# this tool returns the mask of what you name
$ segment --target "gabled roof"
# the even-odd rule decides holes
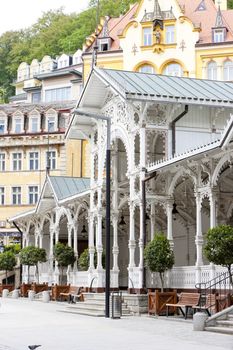
[[[213,0],[177,0],[181,8],[184,9],[184,16],[191,20],[194,26],[201,26],[200,39],[197,45],[201,45],[208,44],[212,43],[212,28],[215,27],[217,17],[218,13],[218,9]],[[228,30],[226,37],[225,42],[229,42],[233,41],[233,10],[227,10],[225,11],[221,11],[222,21],[223,24]]]
[[[197,79],[182,77],[176,77],[154,74],[118,70],[104,69],[100,69],[95,67],[90,76],[78,103],[78,107],[86,107],[100,108],[106,97],[107,92],[106,86],[108,86],[123,98],[131,100],[154,101],[167,103],[180,103],[184,104],[214,106],[219,107],[221,106],[233,108],[233,83],[227,82]]]
[[[58,201],[60,201],[72,196],[77,195],[90,189],[90,179],[88,178],[76,178],[72,177],[54,176],[49,176],[49,180],[52,186],[54,192]]]

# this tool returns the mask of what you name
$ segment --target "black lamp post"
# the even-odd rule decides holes
[[[106,159],[106,238],[105,242],[106,248],[105,246],[106,251],[105,268],[105,317],[108,318],[110,317],[110,219],[111,209],[110,211],[111,200],[110,196],[111,190],[110,183],[111,177],[110,179],[111,153],[111,141],[110,143],[111,135],[111,119],[105,116],[83,111],[75,108],[74,113],[80,116],[84,116],[95,119],[100,120],[105,120],[107,123],[107,136]]]

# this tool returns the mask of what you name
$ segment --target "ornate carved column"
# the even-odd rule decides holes
[[[93,214],[89,214],[89,231],[88,233],[89,237],[88,242],[89,240],[89,270],[94,270],[94,255],[95,251],[94,242],[94,219]]]
[[[130,205],[130,213],[129,232],[129,268],[131,268],[135,267],[135,250],[136,246],[135,239],[135,207],[133,202],[131,202]]]
[[[72,235],[73,225],[71,223],[67,223],[68,237],[68,246],[71,247],[72,247]]]
[[[214,228],[216,225],[216,202],[217,198],[216,197],[216,193],[213,192],[213,190],[211,190],[209,198],[210,202],[210,228]]]
[[[203,264],[203,257],[202,253],[203,247],[202,226],[202,209],[201,211],[202,205],[202,200],[199,193],[196,193],[196,236],[195,240],[196,248],[196,283],[200,283],[201,281],[201,267]]]
[[[43,248],[43,234],[41,231],[39,234],[39,248]]]
[[[145,168],[146,166],[146,131],[145,127],[142,127],[140,130],[140,166],[141,168]]]
[[[102,244],[102,215],[103,214],[99,213],[97,215],[97,240],[96,244],[97,256],[97,268],[98,270],[102,270],[103,269],[102,262],[103,245]]]
[[[113,214],[112,218],[113,232],[113,247],[112,251],[113,255],[113,270],[118,272],[119,271],[118,260],[119,251],[118,240],[118,216],[117,214]]]
[[[166,209],[167,213],[167,237],[170,243],[171,248],[175,247],[174,246],[173,235],[173,220],[172,215],[173,205],[173,201],[169,200],[168,200]]]
[[[143,228],[143,206],[141,202],[140,205],[140,228],[139,245],[139,266],[142,270],[143,268],[143,259],[144,245]]]
[[[36,228],[35,233],[35,247],[39,247],[39,237],[40,233],[39,228]]]

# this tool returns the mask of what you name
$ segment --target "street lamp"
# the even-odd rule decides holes
[[[107,122],[107,136],[106,159],[106,238],[105,242],[106,248],[105,246],[106,251],[105,270],[105,317],[108,318],[110,317],[110,260],[110,206],[111,202],[110,195],[111,188],[110,187],[110,170],[111,148],[110,150],[111,144],[110,140],[111,138],[111,121],[108,117],[89,112],[85,112],[76,108],[73,113],[77,115],[82,116],[99,120],[103,120]]]

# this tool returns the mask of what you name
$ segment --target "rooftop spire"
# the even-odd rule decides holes
[[[221,10],[220,5],[219,5],[216,18],[215,28],[220,27],[224,27],[223,18],[222,19],[222,14]]]
[[[110,37],[108,25],[108,22],[110,18],[109,16],[105,16],[105,20],[104,22],[102,31],[100,37],[103,38],[108,38]]]
[[[160,19],[162,20],[163,18],[162,13],[158,0],[154,0],[154,9],[153,16],[153,20]]]

